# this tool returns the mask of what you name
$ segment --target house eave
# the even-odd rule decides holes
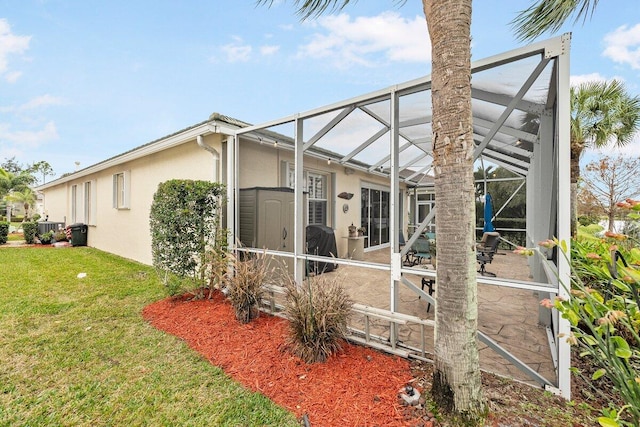
[[[37,187],[34,190],[41,191],[114,167],[128,162],[133,161],[158,152],[181,145],[196,139],[198,135],[206,135],[215,133],[232,136],[238,127],[218,120],[208,120],[168,136],[133,149],[129,151],[85,168]]]

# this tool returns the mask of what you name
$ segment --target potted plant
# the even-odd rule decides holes
[[[61,242],[66,241],[68,240],[65,231],[62,229],[60,229],[54,233],[53,237],[56,242]]]
[[[39,238],[41,244],[46,245],[51,244],[52,240],[53,240],[54,232],[50,230],[40,235]]]

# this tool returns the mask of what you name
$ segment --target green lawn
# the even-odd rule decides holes
[[[142,319],[141,310],[147,304],[165,296],[152,268],[86,247],[56,249],[26,248],[0,248],[0,420],[0,426],[238,426],[298,426],[294,416],[261,395],[248,392],[177,339],[153,328]],[[79,272],[88,273],[84,279],[76,278]]]

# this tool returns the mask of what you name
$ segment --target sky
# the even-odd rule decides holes
[[[343,10],[301,22],[292,1],[275,0],[271,7],[257,6],[254,0],[215,1],[121,0],[0,0],[0,163],[11,157],[24,166],[45,159],[57,175],[81,169],[205,120],[215,111],[255,125],[344,100],[429,74],[431,49],[421,1],[365,0],[352,3]],[[630,94],[640,95],[640,8],[637,0],[601,0],[591,20],[567,23],[557,34],[541,36],[540,40],[571,31],[571,83],[595,80],[623,79]],[[472,24],[472,59],[477,60],[525,45],[515,38],[511,23],[519,11],[531,5],[531,0],[474,0]],[[640,155],[640,134],[623,152],[635,156]]]

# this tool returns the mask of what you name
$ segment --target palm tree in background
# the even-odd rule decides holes
[[[571,88],[571,127],[571,219],[572,235],[575,236],[577,215],[577,193],[580,176],[580,160],[585,149],[590,148],[602,148],[612,144],[617,147],[621,147],[631,142],[640,126],[640,98],[630,96],[627,92],[623,83],[617,80],[613,80],[608,82],[600,81],[587,82]]]
[[[479,424],[486,407],[482,397],[477,340],[477,296],[475,238],[475,209],[473,163],[473,143],[471,97],[471,70],[470,33],[472,0],[452,0],[444,1],[422,0],[432,47],[432,136],[435,178],[435,193],[440,214],[436,216],[436,230],[448,229],[447,234],[437,235],[437,310],[435,332],[435,362],[432,395],[441,410],[462,415],[469,425]],[[340,10],[349,4],[350,0],[294,0],[299,15],[304,19],[318,16],[328,10],[333,11]],[[273,0],[257,0],[257,4],[273,4]]]
[[[35,205],[36,201],[36,196],[32,189],[27,187],[21,191],[13,190],[3,198],[6,200],[13,203],[22,203],[24,210],[24,221],[28,221],[31,217],[31,208]]]
[[[34,177],[29,172],[23,171],[16,173],[10,172],[4,169],[0,168],[0,197],[3,197],[13,190],[14,191],[21,191],[30,186],[34,181]]]
[[[577,226],[577,189],[580,176],[580,159],[585,148],[601,148],[611,144],[619,147],[631,142],[640,125],[640,99],[628,94],[622,82],[614,80],[609,82],[593,81],[571,88],[571,166],[571,232],[575,237]],[[594,13],[599,0],[541,0],[522,12],[512,21],[517,37],[522,40],[529,41],[547,32],[552,33],[558,31],[567,20],[575,14],[574,21],[585,20]]]

